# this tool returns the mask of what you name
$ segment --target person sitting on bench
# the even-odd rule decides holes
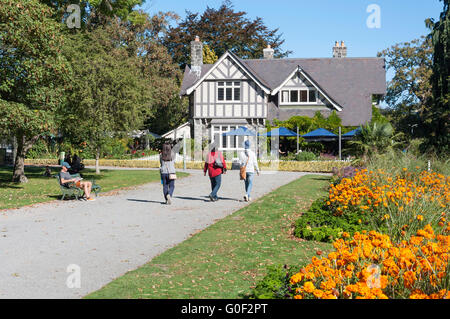
[[[67,162],[63,162],[61,166],[61,172],[59,173],[61,185],[66,186],[67,183],[74,182],[76,187],[83,189],[87,200],[89,201],[93,201],[96,199],[94,199],[89,195],[91,195],[92,183],[88,181],[82,181],[82,178],[76,177],[78,178],[73,178],[68,171],[71,167]]]

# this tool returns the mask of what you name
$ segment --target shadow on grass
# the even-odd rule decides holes
[[[324,177],[311,177],[310,179],[314,180],[325,181],[329,181],[330,179],[330,177],[328,177],[322,176]]]

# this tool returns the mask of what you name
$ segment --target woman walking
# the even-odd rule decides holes
[[[219,189],[221,185],[221,175],[226,173],[227,168],[226,163],[222,154],[222,153],[217,150],[214,143],[211,150],[208,154],[205,162],[204,169],[204,175],[206,176],[207,170],[210,178],[212,192],[211,190],[209,197],[211,201],[217,201],[218,199],[217,194]]]
[[[160,167],[161,178],[163,186],[163,192],[166,204],[170,205],[172,202],[172,198],[175,186],[176,173],[175,166],[175,157],[170,144],[168,143],[164,143],[162,149],[160,156],[160,162],[161,166]]]
[[[245,190],[246,194],[244,196],[244,201],[250,202],[251,198],[250,196],[253,184],[253,181],[255,170],[259,177],[259,168],[257,160],[256,155],[250,148],[250,142],[248,139],[244,144],[245,151],[241,152],[240,157],[240,162],[241,170],[245,168]]]

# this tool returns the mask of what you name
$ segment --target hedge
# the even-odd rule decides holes
[[[259,161],[260,170],[277,171],[316,172],[323,172],[327,173],[332,172],[333,168],[341,168],[349,165],[349,163],[344,161]],[[159,168],[159,161],[139,160],[126,160],[104,159],[100,159],[99,162],[100,166],[119,167],[146,168]],[[58,165],[58,159],[25,159],[25,165]],[[203,162],[196,161],[186,162],[186,169],[203,169]],[[85,166],[95,166],[95,160],[87,159],[82,161]],[[176,168],[181,169],[183,168],[183,162],[176,162]],[[231,168],[232,162],[227,160],[227,166]]]

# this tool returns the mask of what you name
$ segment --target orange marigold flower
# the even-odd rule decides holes
[[[314,284],[310,281],[306,282],[303,286],[303,290],[308,293],[312,293],[315,289],[315,288]]]

